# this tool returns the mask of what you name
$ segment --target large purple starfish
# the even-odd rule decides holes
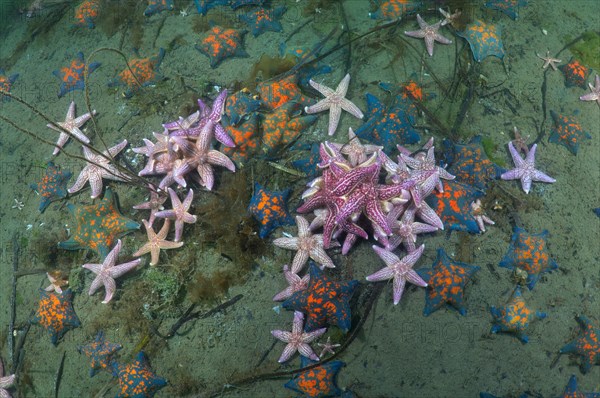
[[[506,172],[501,175],[501,180],[513,180],[518,179],[521,181],[521,185],[526,194],[528,194],[531,187],[532,181],[552,183],[556,182],[555,179],[536,169],[535,168],[535,156],[537,145],[536,143],[532,146],[525,159],[521,158],[520,154],[515,148],[511,140],[508,145],[513,161],[516,167],[510,171]]]

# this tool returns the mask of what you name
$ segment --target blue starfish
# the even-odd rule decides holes
[[[242,31],[218,26],[213,26],[206,36],[195,48],[202,53],[209,57],[211,68],[215,68],[225,59],[231,57],[247,57],[248,55],[243,48],[243,41],[246,31]]]
[[[115,365],[115,372],[118,378],[118,391],[116,398],[134,397],[143,398],[150,398],[154,396],[157,391],[167,385],[167,381],[154,373],[150,367],[147,359],[143,351],[140,351],[133,362],[126,365],[118,364]]]
[[[469,185],[454,181],[449,181],[443,180],[443,186],[444,192],[435,192],[426,198],[426,202],[433,208],[444,224],[444,228],[448,230],[463,231],[471,233],[481,233],[476,220],[471,210],[471,203],[483,196],[483,192],[475,189]]]
[[[350,328],[351,324],[351,311],[349,302],[356,287],[358,286],[359,282],[355,280],[344,282],[339,282],[332,279],[325,274],[315,263],[311,261],[309,268],[310,279],[308,287],[304,290],[299,291],[295,293],[288,299],[282,303],[282,307],[291,310],[302,311],[306,317],[305,331],[309,332],[330,325],[338,326],[343,332],[347,332]]]
[[[256,37],[267,31],[277,32],[281,32],[283,29],[279,19],[286,11],[288,8],[282,5],[273,9],[258,8],[245,14],[240,15],[239,19],[246,23],[254,37]]]
[[[144,16],[148,17],[157,13],[161,12],[165,10],[169,10],[170,11],[174,9],[173,0],[148,0],[148,5],[144,12]]]
[[[524,270],[527,274],[527,278],[526,282],[529,289],[533,289],[541,274],[558,269],[557,263],[550,256],[547,249],[546,242],[548,231],[545,230],[538,234],[530,234],[522,228],[515,226],[513,232],[509,249],[507,253],[498,265],[513,270],[517,268]]]
[[[61,293],[57,293],[53,291],[46,291],[40,288],[40,300],[35,314],[29,323],[39,324],[47,330],[50,334],[52,344],[57,345],[60,338],[69,330],[80,326],[80,322],[73,308],[72,304],[73,292],[69,289],[65,290]]]
[[[564,398],[600,398],[600,393],[596,393],[592,392],[590,393],[586,393],[578,391],[577,386],[577,379],[575,375],[572,375],[569,380],[564,393],[562,396]]]
[[[70,91],[77,90],[84,90],[85,86],[84,78],[85,62],[83,52],[78,52],[76,56],[69,65],[57,70],[53,71],[53,74],[61,80],[58,96],[60,98]],[[93,62],[88,67],[88,75],[95,71],[101,64],[98,62]]]
[[[293,378],[284,385],[288,389],[295,391],[310,397],[335,397],[339,396],[343,393],[338,387],[336,383],[337,376],[341,368],[345,366],[345,363],[341,361],[331,361],[324,364],[299,373],[294,375]],[[316,362],[302,356],[301,359],[301,367],[303,368]]]
[[[397,20],[405,16],[415,12],[424,5],[422,1],[398,0],[378,0],[377,3],[378,8],[374,13],[369,13],[369,17],[373,19],[381,19],[390,21],[393,20]]]
[[[78,351],[90,359],[90,377],[92,377],[100,370],[106,370],[113,373],[116,363],[113,358],[115,353],[123,347],[120,344],[110,343],[105,340],[103,332],[99,331],[96,336],[94,341],[85,345],[78,347]],[[117,376],[115,373],[113,376]]]
[[[594,327],[591,322],[587,317],[581,315],[576,317],[576,319],[580,327],[580,335],[571,342],[560,349],[560,354],[569,353],[575,353],[582,357],[581,369],[584,374],[588,372],[594,364],[600,364],[600,327]]]
[[[9,76],[6,76],[5,73],[4,69],[0,68],[0,89],[1,89],[6,92],[10,92],[13,84],[17,79],[19,76],[19,74],[13,74]],[[9,101],[10,97],[3,95],[0,94],[0,100],[5,101]]]
[[[518,9],[524,7],[528,4],[526,0],[488,0],[484,5],[484,7],[500,11],[504,13],[514,20],[518,19]]]
[[[550,112],[554,122],[548,141],[565,146],[570,152],[576,155],[581,141],[591,139],[591,135],[582,129],[581,124],[573,117],[560,115],[551,110]]]
[[[528,343],[528,336],[525,335],[525,330],[534,319],[544,319],[547,314],[540,312],[533,312],[527,307],[519,286],[517,286],[514,291],[512,296],[506,305],[501,307],[490,306],[490,311],[494,319],[494,323],[491,329],[491,333],[496,333],[500,332],[509,333],[513,333],[522,343]]]
[[[312,143],[310,146],[310,152],[309,156],[298,160],[292,161],[292,166],[300,170],[306,174],[307,178],[313,179],[318,176],[321,171],[321,169],[317,166],[320,161],[319,147],[320,147],[319,143]],[[309,149],[307,148],[298,148],[294,147],[293,149]]]
[[[426,289],[426,304],[424,310],[424,315],[427,316],[440,308],[445,304],[452,306],[462,315],[466,315],[466,309],[463,304],[463,293],[465,286],[469,281],[474,273],[478,271],[480,267],[471,265],[453,260],[448,256],[443,248],[438,249],[437,257],[431,269],[420,269],[416,272],[426,281],[428,285]]]
[[[41,197],[41,201],[39,210],[42,214],[51,202],[67,197],[67,193],[66,184],[73,174],[69,171],[61,171],[60,167],[54,165],[54,163],[50,161],[47,165],[45,173],[40,182],[34,184],[30,184],[30,187],[38,193]]]
[[[294,225],[295,221],[289,213],[287,205],[287,201],[291,193],[291,189],[287,189],[283,191],[272,191],[265,189],[260,183],[254,183],[254,193],[251,199],[248,209],[260,225],[259,230],[259,238],[266,238],[273,230],[281,226],[288,225]]]
[[[261,7],[265,5],[270,0],[229,0],[228,2],[232,9],[235,10],[241,7],[250,6],[257,6]]]
[[[590,70],[578,60],[576,58],[572,57],[568,63],[558,67],[563,73],[565,77],[565,86],[569,88],[572,87],[580,87],[587,90],[586,82],[590,72]]]
[[[455,144],[449,140],[444,140],[443,145],[446,161],[449,165],[448,172],[456,176],[456,181],[462,182],[471,185],[476,188],[485,191],[490,180],[498,179],[506,170],[489,160],[481,144],[481,136],[475,136],[470,140],[468,144]]]
[[[366,121],[355,133],[359,138],[367,141],[373,144],[383,146],[385,152],[390,152],[396,149],[396,144],[407,145],[415,143],[420,140],[420,136],[413,127],[415,123],[416,111],[412,102],[402,95],[396,96],[387,108],[376,96],[366,93],[366,100],[367,104]]]
[[[206,15],[209,10],[218,6],[227,5],[228,5],[230,0],[194,0],[198,13],[202,15]]]
[[[501,59],[504,57],[504,51],[501,39],[501,29],[495,25],[477,20],[466,26],[465,31],[461,32],[457,31],[456,34],[461,37],[465,38],[469,44],[474,58],[478,63],[489,56],[495,56]]]
[[[241,90],[227,97],[225,108],[225,114],[229,116],[229,125],[236,126],[239,124],[251,114],[259,109],[261,102],[259,98],[250,94],[247,90]]]

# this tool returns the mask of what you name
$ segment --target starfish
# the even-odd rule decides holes
[[[431,56],[433,55],[434,42],[436,41],[443,44],[450,44],[453,42],[438,33],[439,28],[441,27],[442,21],[440,21],[432,25],[428,25],[417,13],[417,21],[420,27],[420,29],[416,31],[404,31],[405,35],[416,38],[424,38],[428,54]]]
[[[340,347],[342,345],[340,344],[332,344],[331,342],[331,338],[332,337],[328,336],[326,343],[317,343],[318,346],[323,347],[322,350],[321,354],[318,356],[322,358],[325,353],[330,353],[328,354],[334,355],[335,353],[334,348]]]
[[[506,305],[499,307],[491,306],[490,311],[493,318],[493,325],[491,329],[491,333],[512,333],[524,344],[528,342],[528,336],[524,334],[529,324],[536,319],[544,319],[547,314],[537,311],[533,311],[527,306],[523,297],[519,286],[517,286],[514,291],[512,296],[509,300]]]
[[[79,128],[92,117],[91,116],[96,114],[96,110],[92,110],[91,114],[87,113],[78,117],[75,117],[75,102],[72,101],[68,109],[66,117],[64,122],[56,122],[60,129],[52,124],[47,124],[47,127],[59,132],[60,134],[53,152],[53,156],[59,153],[59,152],[67,142],[70,136],[74,136],[81,141],[87,144],[91,143],[89,139]],[[69,134],[66,133],[62,130],[66,130]]]
[[[582,315],[580,315],[575,318],[579,325],[580,329],[578,336],[568,344],[564,346],[559,350],[560,354],[573,353],[582,357],[581,370],[584,374],[590,371],[593,365],[600,364],[600,343],[599,339],[600,333],[600,328],[593,325],[589,319]]]
[[[322,266],[321,268],[335,268],[333,262],[324,250],[323,243],[323,234],[313,235],[310,230],[308,221],[303,216],[296,216],[296,221],[298,228],[298,237],[287,237],[275,239],[273,242],[276,246],[286,249],[297,251],[292,263],[291,272],[297,274],[305,265],[309,257]]]
[[[393,234],[386,248],[387,250],[392,251],[402,243],[408,252],[410,253],[416,250],[416,238],[418,234],[437,232],[438,227],[428,224],[415,221],[415,216],[418,209],[414,204],[405,209],[403,205],[395,206],[387,215],[388,223],[392,230]],[[399,221],[397,217],[402,213],[402,217]]]
[[[154,373],[149,364],[146,356],[144,352],[140,351],[132,362],[126,365],[118,363],[113,363],[113,373],[118,379],[118,391],[116,397],[120,398],[125,397],[154,397],[155,393],[167,385],[167,381]]]
[[[346,155],[351,166],[354,167],[366,161],[370,155],[384,148],[381,146],[366,144],[362,144],[350,126],[348,134],[348,141],[346,144],[332,143],[330,145],[339,151],[342,155]]]
[[[90,359],[90,377],[92,377],[96,374],[98,370],[106,370],[111,372],[116,362],[114,357],[116,352],[123,347],[119,344],[111,343],[106,340],[102,331],[99,331],[96,336],[94,341],[82,346],[78,346],[78,351]]]
[[[471,212],[473,216],[474,216],[480,231],[482,233],[486,232],[485,225],[486,223],[490,225],[494,225],[496,223],[488,217],[485,213],[485,211],[482,206],[480,198],[471,203]]]
[[[181,239],[184,223],[194,223],[197,221],[197,217],[188,212],[192,202],[194,193],[192,189],[190,189],[183,203],[179,199],[176,192],[172,189],[168,188],[172,206],[172,210],[166,210],[158,212],[155,215],[160,218],[175,219],[175,242],[179,242]]]
[[[89,291],[90,297],[103,284],[105,288],[105,296],[102,302],[104,304],[108,303],[112,298],[116,289],[116,284],[115,279],[130,271],[141,263],[141,259],[137,259],[126,263],[115,265],[117,258],[122,246],[121,240],[119,238],[116,245],[106,257],[102,264],[96,264],[88,263],[81,266],[97,274],[91,285]]]
[[[326,328],[317,329],[310,332],[303,332],[304,314],[299,311],[294,311],[294,315],[292,331],[273,330],[271,333],[274,337],[288,344],[284,349],[278,361],[279,363],[283,363],[290,359],[293,354],[297,351],[303,356],[318,362],[319,358],[308,344],[326,332]]]
[[[64,290],[61,294],[50,292],[40,289],[40,300],[34,316],[30,319],[30,323],[41,325],[50,335],[52,344],[56,346],[63,335],[71,329],[82,326],[75,312],[72,304],[73,292],[69,289]]]
[[[556,182],[556,180],[535,168],[535,156],[537,144],[534,144],[531,148],[525,159],[522,158],[511,142],[509,142],[508,145],[513,161],[516,167],[510,171],[506,172],[501,175],[501,180],[508,180],[521,179],[521,185],[526,194],[528,194],[530,190],[532,181],[552,183]]]
[[[393,253],[377,246],[373,245],[374,250],[382,260],[386,263],[387,267],[377,272],[366,277],[367,281],[374,282],[393,279],[393,302],[396,306],[401,298],[405,285],[407,281],[422,287],[426,287],[427,283],[412,269],[414,265],[422,255],[424,248],[423,244],[417,249],[411,252],[406,256],[401,259]]]
[[[163,205],[167,198],[168,197],[164,191],[158,191],[153,189],[152,185],[149,185],[150,197],[148,201],[132,207],[137,210],[150,210],[150,214],[148,222],[151,227],[155,219],[155,215],[157,211],[164,210],[164,206]]]
[[[329,109],[330,113],[329,125],[328,132],[329,136],[333,135],[338,125],[342,109],[350,113],[361,120],[364,117],[363,112],[352,102],[345,98],[350,79],[350,74],[346,74],[346,75],[339,84],[335,91],[328,87],[310,80],[309,81],[310,85],[326,97],[315,104],[305,108],[305,113],[310,114],[320,112]]]
[[[167,217],[164,222],[163,226],[159,232],[155,233],[150,223],[146,220],[142,220],[147,232],[148,242],[135,252],[132,254],[135,258],[147,253],[151,253],[151,257],[150,266],[158,265],[160,249],[172,249],[181,247],[184,242],[176,242],[168,241],[165,239],[169,231],[170,221]]]
[[[454,28],[455,28],[459,27],[460,23],[460,17],[462,13],[460,10],[456,9],[452,14],[449,12],[441,8],[437,9],[442,15],[445,19],[441,21],[441,26],[445,26],[445,25],[449,24]]]
[[[72,194],[79,191],[83,187],[88,180],[92,189],[91,198],[96,199],[102,192],[103,184],[102,179],[104,178],[116,181],[127,181],[127,177],[123,174],[114,166],[110,164],[110,160],[120,153],[127,144],[127,140],[123,140],[122,142],[102,152],[102,155],[96,154],[84,146],[83,149],[87,164],[80,173],[77,179],[72,187],[67,190]]]
[[[544,69],[545,69],[549,66],[555,71],[557,71],[557,68],[556,63],[558,63],[562,62],[562,60],[555,58],[551,57],[550,55],[550,51],[547,51],[546,56],[544,57],[536,53],[537,57],[545,61],[542,67]]]
[[[12,387],[16,380],[16,378],[15,374],[4,376],[4,370],[2,361],[0,358],[0,397],[10,397],[10,396],[9,392],[5,389]]]
[[[590,83],[588,83],[591,92],[582,96],[580,96],[580,100],[585,101],[596,101],[599,106],[600,104],[600,76],[596,74],[595,79],[595,86]]]
[[[301,277],[289,270],[289,266],[286,264],[283,266],[284,276],[287,281],[289,286],[282,291],[277,294],[273,297],[273,301],[282,301],[292,296],[295,292],[306,289],[310,280],[310,276],[308,273],[301,278]]]
[[[59,270],[54,271],[46,273],[47,277],[51,284],[45,288],[45,291],[50,292],[55,292],[59,294],[63,293],[62,287],[67,286],[68,284],[68,279],[67,281]]]

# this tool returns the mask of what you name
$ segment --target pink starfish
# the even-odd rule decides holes
[[[556,182],[556,180],[535,168],[535,156],[537,145],[535,143],[527,154],[525,159],[521,158],[520,154],[515,148],[511,140],[508,145],[515,167],[515,168],[502,174],[501,177],[502,180],[511,180],[520,179],[522,188],[527,195],[531,187],[532,181],[536,181],[550,183]]]
[[[496,223],[486,215],[482,205],[480,199],[478,199],[471,203],[471,213],[475,218],[479,228],[480,232],[482,233],[486,232],[485,225],[486,223],[490,225],[494,225]]]
[[[428,25],[417,13],[417,21],[420,27],[420,29],[416,31],[405,31],[404,33],[408,36],[416,38],[424,38],[428,54],[431,56],[433,55],[434,42],[436,41],[443,44],[450,44],[453,42],[440,34],[438,32],[442,22],[440,21],[432,25]]]
[[[585,101],[596,101],[599,106],[600,104],[600,76],[596,74],[595,79],[595,86],[590,83],[588,83],[589,89],[590,87],[591,92],[582,96],[580,96],[580,100]]]
[[[9,392],[5,389],[12,387],[15,382],[16,378],[15,374],[4,376],[4,372],[3,363],[1,359],[0,360],[0,397],[5,398],[10,398],[11,396]]]
[[[393,302],[396,306],[400,300],[403,293],[404,287],[407,281],[422,287],[426,287],[427,283],[413,270],[413,266],[423,253],[424,245],[422,245],[417,249],[401,259],[393,253],[384,249],[374,245],[373,249],[386,264],[388,266],[373,274],[366,277],[367,281],[372,282],[393,279]]]
[[[91,114],[87,113],[76,118],[75,117],[75,101],[71,102],[64,122],[56,122],[56,124],[62,128],[62,130],[58,128],[51,124],[47,124],[47,127],[59,132],[60,134],[53,152],[53,156],[59,153],[59,152],[67,142],[70,136],[74,136],[81,141],[87,144],[91,143],[89,139],[80,129],[80,127],[91,118]],[[92,114],[95,115],[96,111],[92,109]],[[65,130],[71,134],[65,133],[63,130]]]
[[[150,266],[158,265],[160,250],[172,249],[181,247],[184,242],[175,242],[167,241],[166,237],[169,231],[170,223],[170,219],[165,219],[163,226],[159,232],[155,233],[148,221],[142,220],[146,230],[148,239],[147,243],[131,255],[137,257],[147,253],[151,254]]]
[[[340,347],[342,345],[338,344],[332,344],[331,342],[331,338],[330,335],[327,339],[326,343],[317,343],[318,346],[322,347],[322,350],[319,356],[322,358],[324,354],[329,353],[329,354],[334,355],[335,353],[334,348]]]
[[[410,253],[416,250],[416,237],[418,234],[434,232],[439,228],[432,225],[418,222],[414,220],[417,209],[413,204],[402,213],[403,206],[395,206],[387,215],[389,223],[394,233],[390,239],[386,249],[391,251],[398,247],[402,242],[409,253]],[[397,219],[400,214],[402,215],[401,221]]]
[[[303,326],[304,316],[300,311],[295,311],[293,322],[292,331],[273,330],[271,333],[277,339],[288,344],[284,349],[283,352],[278,361],[280,363],[286,362],[297,351],[303,356],[315,361],[319,361],[319,357],[314,352],[308,343],[313,341],[326,332],[326,328],[317,329],[311,332],[303,332]]]
[[[330,136],[334,134],[339,122],[341,115],[342,109],[350,113],[361,120],[364,116],[361,110],[352,102],[345,98],[350,80],[350,75],[346,73],[346,75],[339,84],[335,91],[327,86],[317,83],[311,79],[309,81],[310,85],[326,97],[310,107],[305,107],[305,112],[308,114],[317,113],[326,110],[330,110],[329,126],[328,133]]]
[[[108,303],[112,298],[116,289],[116,284],[115,279],[128,272],[140,264],[141,259],[137,259],[123,264],[115,265],[119,253],[121,249],[122,243],[119,238],[116,245],[106,257],[102,264],[84,264],[82,267],[90,270],[96,274],[96,276],[91,285],[89,291],[90,296],[96,292],[103,284],[105,288],[105,296],[102,302],[104,304]]]
[[[295,292],[306,289],[310,280],[310,276],[308,273],[304,276],[302,278],[295,273],[291,272],[287,264],[283,266],[284,275],[289,285],[289,286],[282,291],[277,294],[273,297],[273,301],[282,301],[292,296]]]
[[[335,268],[333,262],[324,250],[323,243],[323,235],[313,235],[310,230],[308,221],[303,216],[296,216],[296,221],[298,229],[298,237],[287,237],[275,239],[272,244],[285,249],[297,251],[292,263],[291,272],[297,274],[307,262],[309,257],[319,264],[323,267],[331,268]]]
[[[352,128],[349,128],[348,137],[348,143],[344,144],[334,143],[330,143],[330,146],[338,150],[342,155],[346,155],[351,166],[356,166],[361,163],[365,162],[368,158],[368,156],[384,148],[383,147],[369,144],[362,144],[354,132]]]
[[[148,201],[132,207],[137,210],[150,210],[150,214],[148,222],[151,227],[153,223],[155,218],[156,212],[164,209],[163,205],[167,198],[168,197],[164,191],[157,191],[149,184],[150,197]]]
[[[183,203],[179,199],[176,192],[172,189],[168,188],[171,201],[172,209],[168,210],[164,210],[156,213],[156,217],[175,220],[175,242],[180,242],[182,235],[184,223],[194,223],[197,221],[197,217],[189,213],[188,212],[192,202],[194,193],[192,189],[190,189]]]
[[[87,165],[83,169],[72,187],[67,190],[71,194],[77,192],[89,181],[92,191],[91,196],[92,200],[96,198],[101,194],[103,186],[102,178],[104,178],[116,181],[127,181],[127,176],[123,174],[114,166],[110,164],[110,160],[120,153],[127,144],[127,139],[107,150],[102,152],[103,156],[96,154],[86,147],[83,147],[84,155],[87,161]]]

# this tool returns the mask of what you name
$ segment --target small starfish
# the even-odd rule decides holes
[[[159,232],[155,233],[150,223],[146,220],[142,220],[147,232],[148,242],[131,255],[137,257],[147,253],[151,254],[150,266],[158,265],[160,250],[172,249],[181,247],[184,242],[175,242],[167,241],[166,237],[169,231],[170,223],[170,219],[165,219],[163,226]]]
[[[80,130],[80,127],[91,118],[91,116],[96,114],[96,110],[92,110],[91,114],[87,113],[76,118],[75,117],[75,102],[72,101],[68,109],[66,117],[64,122],[57,122],[55,123],[63,129],[60,129],[51,124],[47,124],[47,127],[59,132],[60,134],[53,152],[53,156],[59,153],[59,152],[67,142],[70,136],[74,136],[84,143],[89,144],[90,142],[89,138]],[[67,130],[70,134],[65,133],[63,130]]]
[[[295,292],[306,289],[310,280],[310,276],[308,273],[301,278],[301,277],[289,270],[289,267],[286,263],[283,267],[284,276],[287,281],[289,286],[282,291],[277,294],[273,297],[273,301],[282,301],[292,296]]]
[[[488,217],[485,213],[481,203],[481,199],[477,199],[477,200],[471,203],[471,212],[475,218],[480,231],[482,233],[486,232],[485,225],[486,223],[490,225],[494,225],[496,223]]]
[[[313,235],[310,230],[308,221],[303,216],[296,216],[296,221],[298,228],[298,237],[287,237],[275,239],[273,242],[276,246],[286,249],[297,251],[292,263],[291,272],[297,274],[307,262],[309,257],[322,266],[321,268],[335,268],[333,262],[324,250],[323,243],[323,234]]]
[[[522,152],[526,155],[528,154],[529,150],[526,140],[530,138],[530,135],[524,138],[521,136],[520,132],[515,125],[514,127],[513,125],[513,130],[514,138],[512,141],[513,145],[514,145],[518,152]]]
[[[582,96],[580,96],[580,100],[585,101],[596,101],[599,106],[600,104],[600,76],[596,74],[595,79],[595,86],[590,83],[588,83],[589,89],[590,87],[591,92]]]
[[[49,292],[53,291],[59,294],[63,293],[62,287],[67,286],[69,282],[64,277],[59,270],[56,270],[51,272],[47,272],[46,274],[51,284],[45,288],[45,291]]]
[[[133,206],[134,209],[139,210],[150,210],[150,214],[148,222],[151,227],[155,219],[156,212],[158,211],[165,210],[163,205],[167,198],[168,197],[164,191],[158,191],[154,189],[151,185],[149,185],[150,197],[148,201],[137,205]]]
[[[197,221],[197,217],[189,213],[188,212],[192,202],[194,193],[192,189],[190,189],[185,199],[182,203],[173,189],[169,188],[168,189],[171,201],[172,209],[158,212],[155,215],[160,218],[175,219],[175,242],[180,242],[182,235],[184,223],[194,223]]]
[[[534,144],[531,148],[525,159],[522,158],[511,142],[509,142],[508,145],[513,161],[516,167],[513,169],[506,172],[501,175],[501,180],[513,180],[517,179],[521,180],[521,185],[526,194],[528,194],[530,190],[532,181],[552,183],[556,182],[556,180],[535,168],[535,156],[537,144]]]
[[[299,311],[294,311],[294,315],[292,331],[273,330],[271,333],[274,337],[288,344],[284,349],[283,352],[278,361],[280,363],[286,362],[297,351],[303,356],[311,359],[315,361],[319,361],[319,358],[308,344],[326,332],[326,328],[317,329],[310,332],[303,332],[304,314]]]
[[[141,263],[141,259],[137,259],[123,264],[115,265],[117,258],[122,246],[121,240],[119,239],[116,245],[106,257],[102,264],[92,264],[90,263],[82,265],[82,267],[90,270],[96,274],[96,276],[91,285],[89,291],[90,297],[103,284],[105,288],[105,296],[102,302],[104,304],[108,303],[112,298],[116,289],[116,284],[115,279],[130,271]]]
[[[424,38],[428,54],[431,56],[433,55],[434,42],[436,41],[443,44],[450,44],[453,42],[438,33],[439,28],[441,27],[442,21],[440,21],[432,25],[428,25],[417,13],[417,21],[420,27],[420,29],[416,31],[404,31],[405,35],[416,38]]]
[[[337,149],[342,155],[346,155],[351,166],[356,166],[366,161],[371,154],[383,149],[384,147],[370,144],[362,144],[350,126],[348,134],[348,143],[344,144],[335,143],[331,143],[331,146]]]
[[[102,179],[104,178],[116,181],[127,181],[127,177],[123,174],[114,166],[110,164],[110,160],[120,153],[127,144],[127,140],[123,140],[122,142],[102,152],[103,156],[93,152],[84,145],[83,149],[87,164],[80,173],[73,186],[67,190],[71,194],[78,192],[88,180],[92,189],[91,198],[96,199],[102,192],[103,184]]]
[[[372,247],[381,259],[386,263],[386,267],[373,274],[366,277],[367,281],[374,282],[393,279],[393,302],[396,306],[401,298],[405,285],[407,281],[422,287],[426,287],[427,283],[412,269],[414,265],[422,255],[424,248],[423,244],[417,249],[411,252],[406,256],[401,259],[393,253],[377,246],[373,245]]]
[[[350,113],[361,120],[364,117],[363,112],[352,102],[345,98],[350,79],[350,74],[346,74],[346,75],[339,84],[335,91],[328,87],[310,80],[309,81],[310,85],[326,97],[315,104],[305,108],[305,113],[310,114],[320,112],[329,109],[330,111],[330,115],[328,133],[330,136],[334,134],[339,122],[342,109]]]
[[[545,61],[542,67],[544,69],[546,69],[549,65],[555,72],[557,69],[556,63],[558,63],[562,62],[562,60],[555,58],[551,57],[550,55],[550,51],[547,51],[545,58],[537,53],[536,52],[537,57]]]
[[[4,370],[2,361],[0,358],[0,397],[12,397],[6,389],[11,387],[15,384],[16,378],[15,374],[4,376]]]
[[[322,358],[325,353],[330,353],[328,354],[334,355],[335,353],[334,348],[340,347],[342,345],[340,344],[332,344],[331,342],[331,338],[332,337],[328,336],[326,343],[317,343],[318,346],[323,347],[320,355],[318,356]]]
[[[450,14],[450,12],[448,12],[441,8],[438,8],[439,11],[445,19],[441,21],[441,26],[446,26],[444,25],[449,24],[456,29],[459,25],[459,19],[462,13],[461,11],[457,9],[454,13]]]

